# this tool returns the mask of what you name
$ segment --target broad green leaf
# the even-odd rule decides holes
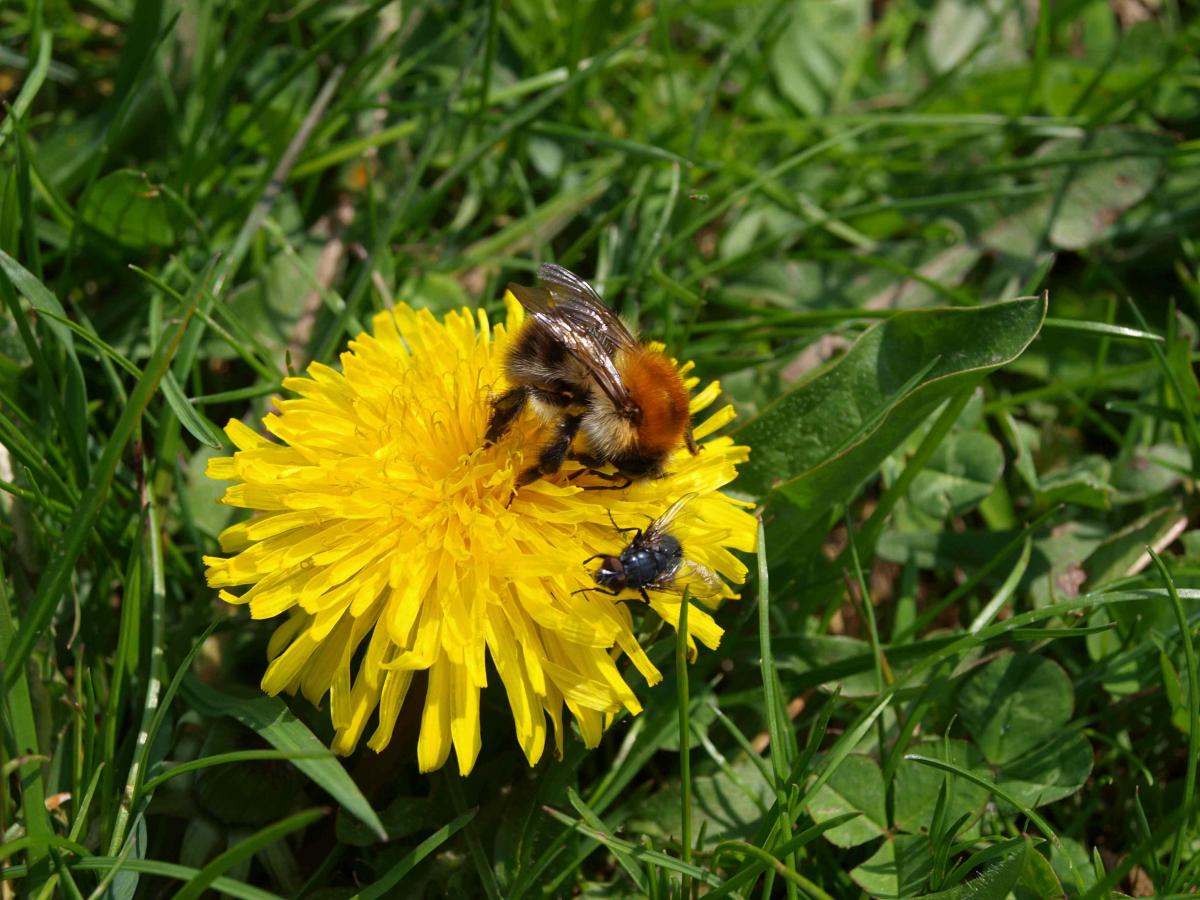
[[[917,310],[900,313],[868,329],[842,359],[826,371],[779,399],[735,434],[738,440],[753,447],[750,462],[743,468],[739,487],[761,495],[776,488],[800,508],[801,514],[789,527],[803,529],[819,521],[838,501],[850,496],[893,450],[949,396],[971,386],[985,374],[1019,356],[1037,334],[1045,314],[1046,299],[1035,298],[966,309]],[[907,394],[900,393],[915,380]]]
[[[1118,463],[1113,473],[1112,484],[1117,493],[1114,498],[1117,503],[1125,503],[1143,501],[1156,494],[1172,490],[1178,485],[1190,464],[1190,456],[1185,448],[1177,444],[1160,443],[1152,446],[1139,448],[1128,459]]]
[[[1069,676],[1055,663],[1043,657],[1030,654],[1009,654],[996,659],[974,672],[959,693],[957,704],[960,717],[989,761],[996,765],[1016,760],[1028,751],[1061,732],[1071,718],[1074,704],[1073,690]]]
[[[933,863],[928,836],[900,834],[885,840],[871,857],[850,872],[850,877],[871,896],[888,900],[917,895],[927,880]]]
[[[990,531],[974,529],[965,532],[938,531],[901,532],[885,530],[875,551],[880,558],[900,564],[912,564],[922,569],[947,570],[957,566],[969,571],[977,570],[996,556],[1016,535],[1017,531]],[[995,574],[994,581],[999,585],[1005,574],[1002,569]],[[1015,562],[1020,547],[1013,549],[1010,555]]]
[[[843,72],[860,50],[861,33],[869,13],[868,4],[862,0],[834,0],[823,4],[792,4],[792,19],[776,41],[769,58],[769,65],[782,93],[803,112],[812,115],[826,113],[836,106],[837,91]]]
[[[827,673],[829,678],[819,683],[822,691],[839,691],[842,697],[874,697],[880,692],[876,683],[874,655],[868,642],[843,635],[784,635],[774,640],[775,669],[780,671],[780,679],[787,689],[799,692],[811,689],[815,679]],[[900,671],[903,666],[899,660],[888,658],[894,671]]]
[[[965,60],[981,40],[986,40],[988,35],[1003,27],[1004,2],[980,2],[973,0],[939,0],[930,16],[925,37],[925,52],[934,70],[940,74],[952,70]],[[1018,62],[1022,51],[1015,47],[1004,47],[1005,42],[988,41],[988,48],[993,54],[998,50],[1014,58],[1006,61]]]
[[[192,793],[198,806],[223,825],[259,827],[284,816],[292,810],[302,784],[302,776],[288,761],[264,762],[256,761],[230,764],[202,769],[193,777]],[[238,723],[220,718],[209,727],[200,751],[200,759],[234,752],[245,747],[245,739],[250,736]]]
[[[430,796],[415,797],[400,795],[387,808],[379,813],[379,818],[390,840],[397,841],[412,834],[437,827],[445,810],[445,801],[436,788]],[[338,841],[347,845],[364,847],[378,844],[377,834],[358,820],[339,811],[336,823],[336,833]]]
[[[1084,138],[1066,138],[1049,141],[1040,147],[1037,156],[1049,160],[1057,157],[1080,160],[1068,166],[1048,166],[1043,178],[1052,188],[1044,198],[1004,218],[1001,225],[988,232],[984,240],[993,249],[1017,258],[1032,256],[1042,247],[1046,239],[1057,248],[1079,250],[1100,242],[1125,212],[1148,195],[1163,170],[1164,154],[1171,144],[1157,136],[1113,130],[1088,133]]]
[[[894,819],[896,828],[915,833],[928,831],[936,805],[939,787],[944,779],[948,782],[948,799],[944,821],[953,822],[965,814],[974,819],[981,813],[989,795],[984,789],[963,779],[957,779],[924,765],[905,759],[897,766],[894,783]],[[967,741],[935,739],[912,745],[913,751],[931,757],[946,760],[966,769],[986,770],[986,763],[978,749]]]
[[[866,842],[883,834],[887,827],[887,818],[884,804],[886,791],[879,765],[871,758],[860,754],[849,754],[833,772],[827,781],[815,792],[806,805],[807,812],[816,824],[843,814],[857,812],[861,815],[824,833],[825,838],[838,847],[853,847]]]
[[[1056,205],[1049,239],[1058,247],[1071,250],[1082,249],[1100,240],[1124,212],[1147,196],[1162,172],[1164,143],[1157,138],[1132,133],[1102,132],[1079,141],[1069,140],[1050,142],[1041,149],[1044,154],[1067,152],[1101,152],[1110,158],[1070,171],[1067,185],[1053,201]]]
[[[1094,590],[1113,580],[1126,576],[1137,561],[1144,557],[1147,546],[1156,546],[1158,541],[1167,535],[1181,531],[1187,524],[1181,501],[1173,498],[1164,505],[1139,518],[1108,537],[1087,557],[1083,564],[1089,590]],[[1117,615],[1131,625],[1138,611],[1122,609]],[[1171,622],[1170,611],[1164,608],[1162,619],[1164,624]]]
[[[1026,842],[1021,849],[989,867],[978,877],[947,890],[925,895],[926,898],[936,898],[936,900],[1005,900],[1028,867],[1028,856],[1035,855]]]
[[[693,833],[704,827],[705,847],[710,848],[724,840],[751,839],[774,799],[773,788],[763,777],[758,767],[742,755],[730,764],[728,770],[692,777],[692,803]],[[637,803],[632,817],[625,822],[625,827],[661,838],[678,837],[681,831],[680,781],[673,780],[652,796]]]
[[[145,173],[129,169],[121,169],[104,176],[91,185],[82,199],[80,213],[83,223],[95,231],[131,249],[137,250],[149,247],[169,247],[175,244],[178,236],[177,225],[181,220],[177,208],[161,187],[151,182]]]
[[[1158,668],[1148,654],[1128,654],[1128,637],[1119,629],[1110,629],[1089,634],[1084,641],[1091,661],[1103,664],[1096,667],[1101,683],[1106,691],[1116,697],[1123,697],[1154,686],[1159,676]],[[1120,614],[1116,612],[1118,604],[1111,607],[1097,610],[1088,617],[1087,624],[1091,626],[1100,626],[1114,622]],[[1150,611],[1166,605],[1135,601],[1132,606]]]
[[[718,702],[715,695],[705,689],[704,693],[693,691],[689,712],[689,723],[690,745],[693,749],[698,746],[703,737],[707,735],[710,727],[717,719]],[[673,752],[679,751],[678,724],[673,732],[664,739],[661,749]]]
[[[326,748],[307,727],[290,712],[280,699],[266,696],[238,697],[222,693],[189,676],[182,682],[182,690],[194,708],[202,714],[211,717],[230,716],[250,728],[278,750],[302,754],[319,754]],[[370,827],[382,840],[386,840],[386,833],[377,815],[341,763],[331,755],[327,758],[291,760],[293,765],[329,794],[348,811]]]
[[[1026,855],[1026,864],[1019,877],[1017,883],[1012,889],[1013,900],[1041,900],[1048,897],[1064,897],[1063,887],[1049,860],[1040,853],[1031,849]]]
[[[1039,476],[1039,489],[1036,494],[1039,505],[1049,506],[1061,503],[1078,505],[1102,510],[1110,508],[1113,490],[1110,484],[1111,464],[1100,456],[1088,456],[1075,460],[1064,468]]]
[[[1040,744],[1031,748],[1019,758],[1009,760],[1001,764],[996,774],[996,782],[1016,800],[1031,807],[1038,807],[1071,795],[1083,787],[1091,773],[1093,762],[1093,751],[1087,739],[1078,729],[1068,728],[1059,732]]]
[[[1080,895],[1076,888],[1076,877],[1082,878],[1084,891],[1096,884],[1097,879],[1088,850],[1075,839],[1065,836],[1060,838],[1059,843],[1050,845],[1050,864],[1065,889],[1067,897],[1076,897]]]
[[[949,435],[938,447],[926,467],[914,479],[908,495],[920,510],[940,520],[950,516],[959,516],[973,508],[992,492],[1003,471],[1004,465],[1003,451],[997,441],[989,435],[978,431],[969,431]]]

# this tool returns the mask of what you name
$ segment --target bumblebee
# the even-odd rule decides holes
[[[681,580],[685,583],[690,595],[702,599],[720,596],[725,586],[716,572],[685,558],[680,540],[668,530],[697,494],[690,493],[683,496],[643,530],[636,527],[622,528],[613,523],[615,529],[622,534],[633,533],[633,537],[624,549],[614,555],[599,554],[584,561],[584,565],[598,558],[602,563],[592,576],[598,587],[584,590],[600,590],[615,597],[627,589],[637,590],[648,603],[648,591],[682,593]]]
[[[505,435],[526,405],[552,428],[552,438],[540,449],[536,463],[518,475],[518,486],[558,472],[577,435],[582,433],[586,449],[575,457],[594,470],[610,463],[628,482],[662,476],[667,459],[682,445],[694,455],[699,451],[691,432],[688,394],[678,369],[664,354],[641,343],[586,282],[563,267],[548,263],[541,267],[536,288],[511,284],[507,287],[529,313],[505,357],[505,372],[511,388],[493,400],[484,445],[495,443]]]

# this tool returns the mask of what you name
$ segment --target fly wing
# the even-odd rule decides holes
[[[530,314],[538,326],[554,337],[577,360],[587,369],[598,385],[617,407],[623,408],[632,404],[628,392],[612,360],[619,349],[636,346],[636,340],[616,315],[609,310],[586,282],[561,267],[547,264],[539,272],[539,287],[529,287],[511,284],[507,287]]]
[[[718,574],[710,569],[691,560],[684,559],[676,572],[674,579],[677,589],[682,590],[686,589],[689,595],[702,600],[714,599],[722,595],[725,591],[725,584]]]
[[[695,491],[683,495],[672,504],[669,508],[646,527],[642,539],[644,543],[650,543],[669,531],[672,525],[679,517],[691,501],[699,497]]]
[[[676,595],[681,595],[686,591],[689,596],[701,600],[712,600],[720,597],[725,593],[726,587],[719,575],[707,567],[688,559],[685,559],[669,573],[656,582],[647,586],[647,590]]]

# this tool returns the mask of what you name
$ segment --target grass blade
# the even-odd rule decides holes
[[[225,695],[191,677],[184,677],[182,691],[194,709],[209,717],[229,716],[255,731],[278,750],[293,754],[293,764],[338,802],[347,811],[369,827],[382,840],[387,840],[387,835],[378,816],[338,759],[329,757],[323,743],[300,721],[293,716],[279,698],[256,696],[243,698]]]
[[[442,827],[394,864],[382,877],[354,895],[354,900],[378,900],[385,897],[394,896],[393,891],[405,876],[422,861],[437,849],[475,817],[476,811],[472,810],[457,817]]]
[[[303,811],[264,828],[219,855],[199,871],[178,891],[173,896],[173,900],[197,900],[218,878],[224,871],[241,861],[248,859],[267,845],[281,839],[292,832],[302,829],[328,813],[327,809],[318,808]]]
[[[1187,693],[1188,715],[1188,749],[1182,806],[1189,809],[1193,806],[1196,791],[1197,766],[1200,749],[1200,672],[1191,632],[1181,599],[1170,572],[1159,554],[1152,547],[1146,547],[1166,587],[1176,619],[1186,662],[1189,680]],[[1192,823],[1189,816],[1179,823],[1175,836],[1166,888],[1172,891],[1181,886],[1176,883],[1183,860],[1183,845]]]
[[[143,413],[169,367],[214,266],[211,261],[198,282],[201,288],[193,293],[191,302],[182,318],[158,344],[118,420],[99,460],[92,472],[91,481],[81,497],[77,512],[69,524],[60,548],[38,583],[36,594],[16,636],[5,655],[4,666],[4,686],[10,687],[23,667],[36,641],[40,637],[65,593],[77,560],[108,497],[116,471],[126,446],[132,438]]]

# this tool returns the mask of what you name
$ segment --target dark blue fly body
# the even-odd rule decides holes
[[[724,586],[717,574],[685,557],[681,541],[668,530],[697,494],[689,493],[680,498],[644,529],[633,527],[621,527],[613,520],[613,529],[622,534],[633,534],[627,545],[616,554],[597,554],[584,561],[585,565],[596,559],[600,560],[600,567],[591,574],[597,587],[584,589],[575,593],[597,591],[616,596],[627,590],[637,591],[649,603],[648,591],[678,594],[682,591],[677,581],[682,575],[688,579],[688,589],[692,596],[702,599],[720,596]]]
[[[682,548],[678,539],[669,534],[661,534],[651,543],[642,532],[617,556],[604,557],[601,567],[595,574],[596,583],[610,590],[619,591],[629,588],[637,590],[663,583],[671,578],[679,568],[683,558]]]

